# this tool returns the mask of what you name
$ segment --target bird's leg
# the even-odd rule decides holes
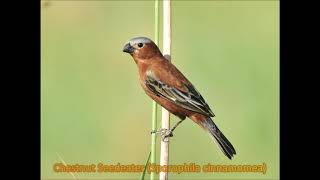
[[[151,134],[156,133],[157,133],[161,134],[162,140],[163,141],[168,142],[164,140],[168,137],[173,137],[173,131],[179,126],[180,122],[181,124],[184,120],[185,119],[181,120],[174,125],[173,128],[169,129],[170,130],[162,128],[158,130],[151,131]]]
[[[184,120],[185,119],[181,119],[180,121],[175,124],[173,128],[170,129],[172,136],[173,136],[172,132],[179,126],[179,124],[183,122]]]
[[[169,137],[173,137],[173,132],[179,125],[181,123],[185,120],[183,119],[182,119],[174,125],[173,128],[170,129],[165,132],[165,134],[162,134],[162,139],[164,142],[166,138]]]
[[[160,130],[155,130],[151,131],[151,134],[155,133],[156,134],[160,134],[162,139],[162,141],[166,142],[169,140],[165,140],[167,136],[168,138],[169,136],[172,137],[173,135],[171,131],[171,129],[168,129],[170,130],[163,128],[158,129]]]

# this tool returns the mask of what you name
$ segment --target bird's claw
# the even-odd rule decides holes
[[[166,130],[164,134],[161,134],[162,141],[164,142],[168,142],[169,141],[169,137],[173,137],[173,132],[170,128],[169,130]]]
[[[155,133],[157,134],[158,132],[161,136],[162,141],[167,142],[169,141],[169,137],[173,137],[173,132],[170,128],[169,130],[167,129],[162,128],[158,130],[155,130],[151,131],[151,134]]]
[[[153,130],[152,129],[151,134],[161,134],[161,135],[165,133],[167,133],[165,132],[169,130],[162,128],[158,130]]]

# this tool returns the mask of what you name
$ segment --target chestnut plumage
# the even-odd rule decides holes
[[[130,54],[133,58],[138,67],[140,83],[146,94],[167,110],[178,117],[183,120],[188,117],[209,133],[214,140],[225,155],[230,159],[236,154],[236,152],[233,146],[217,127],[211,118],[215,116],[209,106],[201,95],[186,77],[169,61],[164,57],[155,43],[147,37],[135,37],[125,44],[123,51]]]

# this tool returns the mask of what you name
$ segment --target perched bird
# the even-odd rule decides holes
[[[217,127],[211,118],[215,116],[214,114],[204,99],[191,83],[175,66],[163,56],[156,44],[148,38],[144,37],[134,37],[123,47],[123,52],[129,53],[133,58],[138,67],[140,83],[147,95],[167,110],[181,119],[173,128],[169,130],[167,136],[173,136],[172,133],[175,128],[187,117],[189,118],[199,125],[210,134],[213,139],[225,155],[230,159],[236,154],[236,152],[233,146]]]

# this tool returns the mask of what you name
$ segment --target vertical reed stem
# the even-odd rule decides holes
[[[171,59],[171,0],[164,0],[163,3],[163,53],[166,58],[170,61]],[[169,158],[169,136],[165,141],[161,141],[160,163],[160,166],[168,166]],[[162,108],[162,128],[165,129],[170,129],[170,114],[166,109]],[[159,179],[162,180],[167,180],[168,178],[168,172],[160,172]]]
[[[155,0],[154,23],[154,39],[156,44],[158,45],[159,43],[159,0]],[[151,139],[151,158],[150,162],[151,164],[155,164],[156,162],[156,133],[153,133]],[[156,131],[157,129],[157,103],[154,101],[153,100],[152,107],[152,131]],[[151,172],[150,176],[150,180],[154,180],[155,178],[155,172]]]

